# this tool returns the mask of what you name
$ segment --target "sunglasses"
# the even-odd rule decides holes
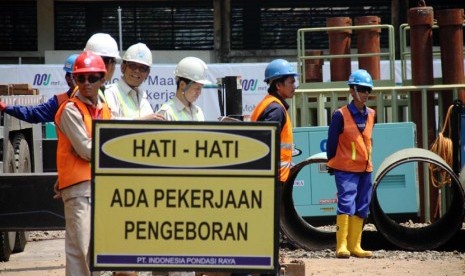
[[[130,62],[126,62],[127,67],[134,71],[137,69],[138,70],[143,73],[145,73],[149,71],[149,66],[144,65]]]
[[[76,77],[76,81],[79,83],[85,83],[86,81],[86,80],[91,84],[92,84],[102,79],[102,76],[90,75],[77,75]]]
[[[112,57],[107,57],[103,56],[102,58],[105,64],[114,64],[116,63],[116,59]]]
[[[370,94],[372,91],[372,89],[368,87],[362,86],[355,86],[355,90],[358,92],[364,93],[368,92]]]

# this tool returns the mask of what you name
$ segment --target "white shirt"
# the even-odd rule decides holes
[[[122,78],[117,83],[109,85],[104,92],[106,101],[111,111],[113,119],[137,119],[153,113],[153,109],[147,99],[146,91],[135,90],[130,87]]]
[[[202,110],[196,104],[191,104],[190,108],[185,106],[176,96],[161,106],[157,113],[163,115],[167,121],[206,121]]]

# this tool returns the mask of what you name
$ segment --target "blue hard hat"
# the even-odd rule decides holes
[[[348,85],[356,85],[368,87],[373,88],[373,81],[371,76],[366,70],[362,69],[358,69],[351,74],[348,81]]]
[[[63,70],[68,73],[72,73],[73,71],[74,64],[78,55],[79,54],[73,54],[69,56],[68,56],[63,67]]]
[[[264,81],[267,82],[271,80],[285,76],[299,76],[289,62],[283,59],[275,59],[267,65],[265,72],[265,77]]]

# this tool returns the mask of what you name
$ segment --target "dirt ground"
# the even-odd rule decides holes
[[[458,262],[457,260],[451,261],[441,261],[399,260],[377,259],[361,259],[355,258],[345,259],[329,258],[327,259],[305,259],[305,275],[352,275],[350,276],[385,275],[393,276],[402,275],[417,275],[419,276],[430,275],[438,276],[465,275],[465,261]]]
[[[284,263],[290,263],[302,260],[305,264],[305,275],[387,275],[391,276],[396,275],[417,275],[421,276],[430,275],[465,275],[465,261],[455,258],[448,260],[430,260],[424,261],[415,259],[407,260],[399,260],[378,258],[372,259],[360,259],[356,258],[344,259],[339,259],[332,257],[318,259],[314,258],[299,257],[298,259],[284,259]],[[12,255],[9,262],[0,263],[0,275],[9,276],[28,276],[37,275],[50,276],[65,275],[65,264],[64,241],[63,237],[45,240],[27,242],[26,251]],[[151,275],[147,273],[140,273],[140,275]]]

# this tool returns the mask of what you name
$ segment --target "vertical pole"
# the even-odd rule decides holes
[[[121,14],[122,10],[119,6],[117,10],[118,12],[118,16],[119,34],[119,42],[120,56],[123,56],[123,50],[122,33],[122,16]]]
[[[9,172],[8,155],[9,134],[9,125],[10,119],[9,115],[5,113],[4,115],[2,131],[3,138],[2,141],[3,145],[2,158],[2,172],[5,173]]]

